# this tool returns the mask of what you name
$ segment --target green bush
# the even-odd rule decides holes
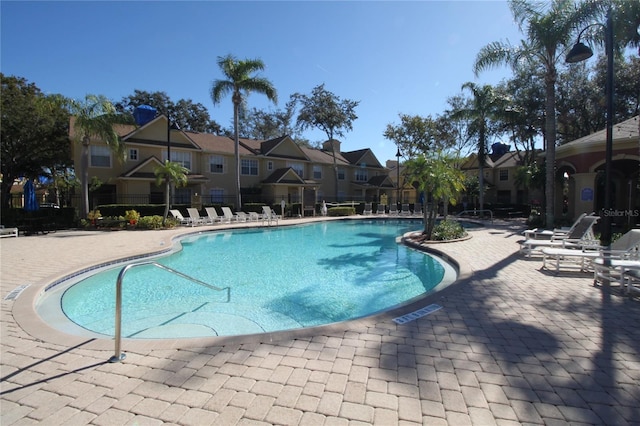
[[[432,239],[436,241],[452,240],[461,238],[465,236],[466,232],[459,222],[452,220],[445,220],[438,223],[434,228],[433,232]]]
[[[163,227],[162,222],[164,217],[157,215],[151,216],[142,216],[137,222],[137,229],[162,229]],[[165,223],[165,227],[170,228],[174,227],[176,222],[175,220],[168,218]]]
[[[332,207],[327,210],[327,215],[330,216],[346,216],[355,215],[356,213],[355,208],[353,207]]]

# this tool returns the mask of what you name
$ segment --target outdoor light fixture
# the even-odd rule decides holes
[[[614,85],[613,44],[613,25],[611,8],[608,10],[606,25],[598,23],[592,24],[586,27],[580,32],[576,43],[567,55],[565,61],[568,63],[576,63],[590,58],[593,54],[592,50],[587,46],[580,42],[580,38],[586,29],[597,25],[605,28],[605,52],[607,57],[606,80],[605,94],[606,98],[606,136],[605,159],[605,183],[604,188],[605,198],[602,219],[603,226],[602,228],[600,242],[603,247],[610,247],[612,234],[611,225],[612,199],[611,188],[613,137],[612,138],[613,115],[613,89]]]

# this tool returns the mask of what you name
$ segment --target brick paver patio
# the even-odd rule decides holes
[[[437,245],[437,249],[459,262],[464,276],[462,282],[416,306],[438,303],[443,309],[401,325],[391,319],[417,307],[345,324],[290,335],[281,334],[266,342],[232,339],[137,343],[123,342],[127,358],[121,363],[106,362],[113,353],[113,341],[88,340],[53,330],[34,315],[33,302],[45,285],[73,271],[108,260],[166,248],[174,235],[206,228],[139,232],[60,231],[46,235],[2,239],[0,243],[2,292],[0,420],[1,426],[30,424],[63,425],[237,425],[357,425],[446,425],[587,424],[640,425],[640,301],[620,294],[616,288],[594,288],[590,274],[571,272],[555,274],[542,270],[540,259],[524,259],[517,253],[523,228],[521,223],[496,223],[472,232],[471,240]],[[15,300],[6,300],[13,290],[25,284],[30,285]]]

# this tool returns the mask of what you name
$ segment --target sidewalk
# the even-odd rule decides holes
[[[107,363],[113,352],[113,341],[88,341],[51,330],[31,314],[31,301],[45,285],[73,271],[105,261],[168,248],[172,238],[186,229],[166,231],[58,232],[47,235],[1,239],[0,244],[0,277],[2,293],[0,419],[2,426],[22,424],[65,425],[238,425],[346,425],[350,424],[405,425],[470,425],[565,424],[640,425],[640,300],[620,295],[615,287],[608,291],[593,286],[590,274],[542,271],[540,258],[525,259],[518,254],[522,225],[502,221],[473,232],[468,241],[436,245],[437,249],[459,262],[468,279],[419,307],[438,302],[442,309],[402,325],[391,321],[408,309],[335,327],[329,327],[265,343],[219,339],[218,344],[173,342],[138,344],[123,343],[124,363]],[[14,301],[6,299],[17,287],[29,285]],[[188,228],[187,232],[199,232],[205,228]]]

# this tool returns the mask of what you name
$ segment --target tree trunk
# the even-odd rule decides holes
[[[242,208],[241,192],[240,173],[241,168],[240,166],[239,143],[239,124],[238,120],[240,100],[239,95],[234,94],[233,98],[234,110],[234,148],[236,171],[236,211],[240,211]]]
[[[170,182],[168,178],[166,178],[165,195],[165,208],[164,212],[163,221],[162,223],[164,228],[169,212],[170,208]]]
[[[85,136],[82,141],[82,145],[81,168],[82,172],[81,185],[81,193],[82,197],[81,206],[81,218],[86,218],[88,214],[89,210],[89,174],[88,170],[89,158],[89,137]]]
[[[545,165],[546,169],[545,184],[545,223],[547,228],[550,229],[554,227],[555,223],[555,156],[556,132],[555,103],[555,86],[556,76],[555,69],[551,69],[547,73],[545,80],[546,101],[545,104],[545,130],[546,150]]]

